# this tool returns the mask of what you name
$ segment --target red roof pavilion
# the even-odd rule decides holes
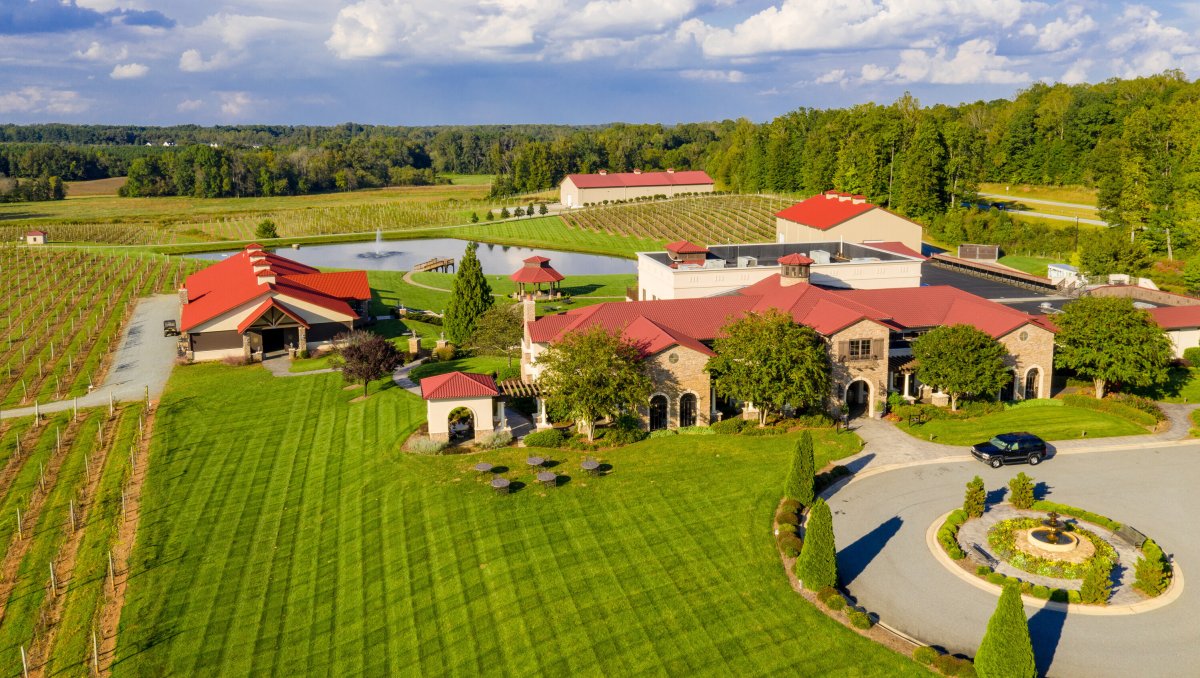
[[[493,378],[489,375],[456,371],[448,373],[425,378],[420,381],[421,395],[426,400],[450,399],[498,396],[499,391]]]
[[[550,259],[542,256],[533,256],[523,260],[524,266],[509,276],[517,284],[520,296],[524,298],[526,285],[535,285],[539,292],[542,284],[547,284],[551,290],[555,289],[558,283],[564,279],[563,275],[550,266]]]

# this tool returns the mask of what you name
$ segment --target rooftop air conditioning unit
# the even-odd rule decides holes
[[[831,260],[831,256],[830,253],[824,250],[812,250],[806,255],[813,260],[815,264],[829,264]]]
[[[756,257],[748,256],[739,256],[737,259],[737,267],[740,268],[754,267],[758,265]]]
[[[724,269],[726,265],[726,261],[723,259],[711,259],[705,261],[703,268],[708,269]]]

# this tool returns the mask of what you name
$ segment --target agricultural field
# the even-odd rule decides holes
[[[790,589],[768,530],[796,435],[764,437],[682,436],[656,439],[602,454],[614,471],[599,480],[578,476],[579,452],[551,452],[570,481],[555,489],[534,488],[519,449],[464,456],[414,456],[399,451],[401,442],[424,418],[423,402],[400,388],[377,389],[360,403],[333,373],[278,380],[261,368],[209,364],[177,369],[158,408],[139,531],[116,651],[114,675],[685,675],[771,675],[918,676],[926,671],[824,616]],[[497,496],[470,467],[482,459],[503,465],[528,486],[509,496]],[[820,430],[818,465],[844,450]]]
[[[154,293],[173,291],[186,276],[203,265],[200,261],[154,254],[59,248],[0,247],[0,303],[0,406],[5,408],[63,399],[86,394],[91,386],[100,384],[108,367],[108,361],[137,298]]]
[[[96,675],[110,663],[127,570],[145,454],[151,426],[140,402],[116,407],[64,412],[43,418],[37,426],[31,417],[5,421],[0,429],[0,511],[6,517],[0,523],[0,544],[4,544],[0,571],[0,663],[10,675],[21,675],[23,655],[31,675]]]
[[[774,213],[794,203],[790,198],[753,195],[702,195],[667,200],[618,205],[603,205],[565,213],[562,218],[570,227],[580,230],[626,237],[647,238],[660,242],[684,239],[704,245],[757,242],[771,242],[775,240],[775,220]]]

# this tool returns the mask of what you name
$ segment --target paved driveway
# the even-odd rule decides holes
[[[160,395],[170,375],[176,353],[176,338],[162,336],[162,320],[173,318],[178,319],[179,307],[178,296],[171,294],[164,294],[140,299],[125,329],[112,364],[103,385],[89,394],[78,398],[80,408],[107,405],[110,395],[118,401],[138,400],[144,397],[146,387],[149,387],[151,397],[156,399]],[[74,401],[68,400],[54,403],[40,404],[41,412],[53,412],[69,409]],[[0,418],[6,418],[33,415],[33,407],[1,411]]]
[[[1155,539],[1166,552],[1175,556],[1188,581],[1179,599],[1164,608],[1131,616],[1086,616],[1028,608],[1040,671],[1063,676],[1166,676],[1197,675],[1200,659],[1196,621],[1200,616],[1200,536],[1193,524],[1200,511],[1200,443],[1192,445],[1148,443],[1143,449],[1065,454],[1036,467],[1010,466],[994,470],[972,460],[937,462],[868,475],[838,490],[830,499],[839,547],[839,569],[851,593],[892,627],[952,651],[974,655],[998,598],[963,581],[935,560],[925,542],[926,531],[937,517],[961,505],[966,481],[979,473],[991,492],[1005,487],[1010,478],[1023,470],[1047,486],[1049,499],[1090,509],[1133,526]]]

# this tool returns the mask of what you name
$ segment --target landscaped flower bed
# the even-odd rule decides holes
[[[1037,518],[1015,518],[998,523],[989,530],[988,541],[994,555],[1017,568],[1029,573],[1047,577],[1063,579],[1081,579],[1096,558],[1103,558],[1111,563],[1117,561],[1117,554],[1111,545],[1093,532],[1076,525],[1070,527],[1069,531],[1080,538],[1089,540],[1095,549],[1094,554],[1085,560],[1077,563],[1053,560],[1036,556],[1020,549],[1015,543],[1021,531],[1042,526],[1043,522]]]

